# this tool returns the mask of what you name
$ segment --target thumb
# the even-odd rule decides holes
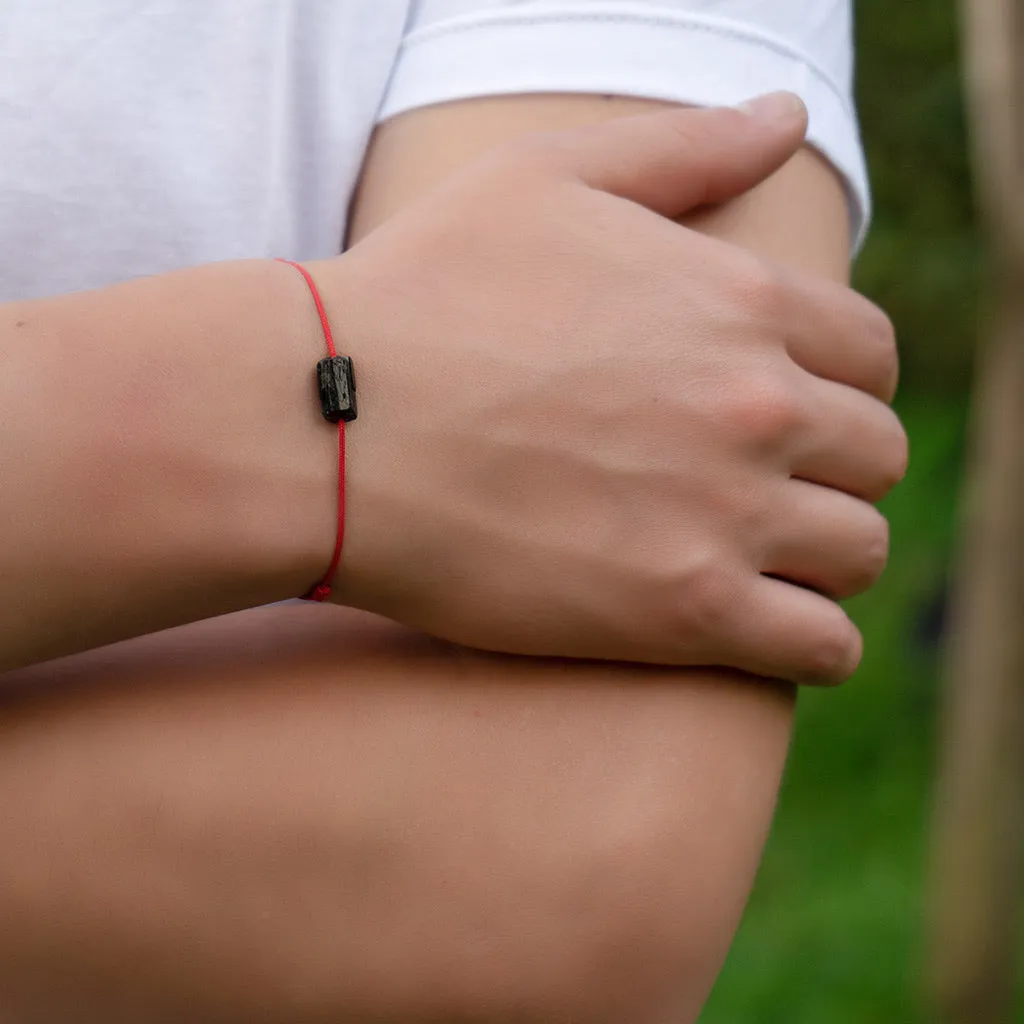
[[[801,100],[793,93],[779,92],[761,96],[737,108],[678,109],[618,119],[562,134],[556,142],[559,165],[592,188],[626,198],[673,219],[698,206],[723,202],[754,187],[785,163],[802,145],[807,127],[807,112]]]

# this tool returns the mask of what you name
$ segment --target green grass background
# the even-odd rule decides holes
[[[929,1019],[921,993],[924,884],[939,692],[939,611],[953,560],[973,350],[979,322],[984,323],[984,246],[975,223],[967,160],[955,6],[952,0],[858,0],[858,95],[875,196],[874,228],[857,267],[857,286],[889,310],[899,331],[904,371],[899,406],[911,439],[912,461],[907,480],[883,505],[892,524],[892,560],[882,584],[849,607],[866,636],[866,657],[855,681],[836,691],[804,693],[800,699],[797,732],[775,826],[751,905],[701,1024],[922,1024]],[[1016,1023],[1024,1024],[1022,999]]]

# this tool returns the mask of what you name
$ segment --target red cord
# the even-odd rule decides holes
[[[345,502],[345,420],[338,420],[339,451],[338,466],[339,473],[338,478],[338,522],[335,546],[330,564],[323,578],[307,594],[303,595],[303,599],[321,602],[328,600],[331,593],[331,582],[339,566],[344,538]],[[307,285],[315,304],[329,356],[333,358],[337,355],[331,327],[316,283],[306,268],[298,262],[281,258],[277,260],[294,268],[302,275]]]

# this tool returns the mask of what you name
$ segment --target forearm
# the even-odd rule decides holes
[[[210,265],[91,292],[0,306],[0,670],[196,619],[302,593],[323,573],[330,553],[336,504],[336,433],[318,414],[312,380],[314,363],[325,354],[309,297],[294,270],[268,261]]]
[[[81,695],[12,705],[0,761],[14,840],[1,855],[13,884],[0,913],[16,923],[0,981],[18,1024],[61,1016],[46,1005],[76,1006],[79,1019],[176,1020],[186,1013],[197,1020],[391,1019],[510,1019],[662,1022],[694,1018],[719,966],[746,895],[770,816],[788,738],[790,697],[760,680],[742,682],[722,671],[676,671],[489,657],[431,643],[389,626],[338,630],[347,613],[277,608],[191,628],[21,675],[26,686],[62,672]],[[806,267],[844,266],[841,198],[827,182],[820,191],[797,183],[796,219],[753,216],[741,205],[701,221],[705,228]],[[751,199],[757,208],[787,209],[768,186]],[[797,163],[820,185],[823,169],[808,156]]]
[[[859,593],[879,575],[888,546],[885,523],[866,501],[885,493],[902,472],[903,429],[885,404],[893,365],[891,330],[877,310],[845,289],[786,271],[663,219],[742,194],[787,162],[804,135],[804,108],[782,94],[747,112],[667,110],[612,126],[543,136],[468,169],[461,185],[443,187],[338,260],[318,265],[328,314],[373,406],[354,429],[347,463],[344,570],[335,582],[339,599],[438,636],[495,651],[685,665],[727,666],[804,683],[846,679],[861,656],[858,630],[831,598]],[[272,263],[205,268],[8,310],[7,505],[1,618],[12,646],[0,668],[304,590],[321,572],[315,552],[329,551],[336,459],[329,459],[330,432],[316,419],[308,367],[323,353],[304,293],[300,300],[310,327],[301,359],[290,342],[284,309],[298,309],[298,276]],[[378,153],[386,152],[390,125],[373,146],[353,220],[359,233],[374,225],[366,209],[377,189],[377,208],[394,204],[386,187],[382,204]],[[646,161],[623,176],[620,154],[632,152]],[[397,165],[419,171],[415,144]],[[624,344],[638,343],[637,359],[621,360]],[[295,307],[279,301],[285,280]]]
[[[758,860],[786,750],[790,697],[767,684],[747,685],[713,673],[486,656],[435,642],[352,611],[284,606],[202,624],[26,671],[7,680],[28,692],[5,703],[0,718],[0,814],[6,839],[0,848],[0,1011],[12,1024],[63,1021],[205,1022],[515,1020],[648,1023],[694,1019],[727,947]]]
[[[674,706],[656,727],[692,769],[678,780],[681,799],[663,833],[664,850],[672,851],[670,871],[649,877],[652,890],[678,928],[662,942],[639,943],[645,951],[662,950],[665,957],[679,956],[678,966],[661,977],[678,996],[675,1015],[652,1020],[694,1021],[723,961],[751,885],[775,801],[791,725],[791,703],[759,681],[712,668],[660,677],[679,684],[666,698]],[[477,153],[526,131],[564,129],[580,123],[643,112],[659,105],[644,101],[583,96],[534,96],[475,101],[421,110],[382,127],[374,142],[353,220],[353,237],[361,237]],[[687,225],[785,265],[845,283],[849,272],[849,236],[846,203],[839,180],[821,157],[805,148],[770,180],[730,203],[686,218]],[[639,1021],[644,1008],[669,1004],[637,968],[631,1004],[610,1019]],[[616,667],[605,671],[614,682],[631,681],[639,688],[623,699],[645,706],[642,691],[651,678],[645,669]],[[552,670],[537,662],[521,666],[521,671],[543,677]],[[591,714],[589,693],[578,703],[580,716]],[[738,787],[726,802],[721,793],[734,782]],[[706,730],[717,733],[708,745],[699,742]],[[590,737],[584,723],[579,741],[585,745]],[[602,670],[592,665],[586,672],[599,679]],[[629,787],[634,781],[627,771],[622,783]]]

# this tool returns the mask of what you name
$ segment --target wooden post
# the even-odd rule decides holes
[[[1024,840],[1024,4],[1019,0],[962,0],[966,68],[975,160],[975,180],[992,250],[991,310],[978,352],[972,423],[972,457],[968,469],[963,541],[946,668],[945,702],[933,847],[928,987],[937,1018],[944,1024],[1010,1024],[1013,1009]]]

